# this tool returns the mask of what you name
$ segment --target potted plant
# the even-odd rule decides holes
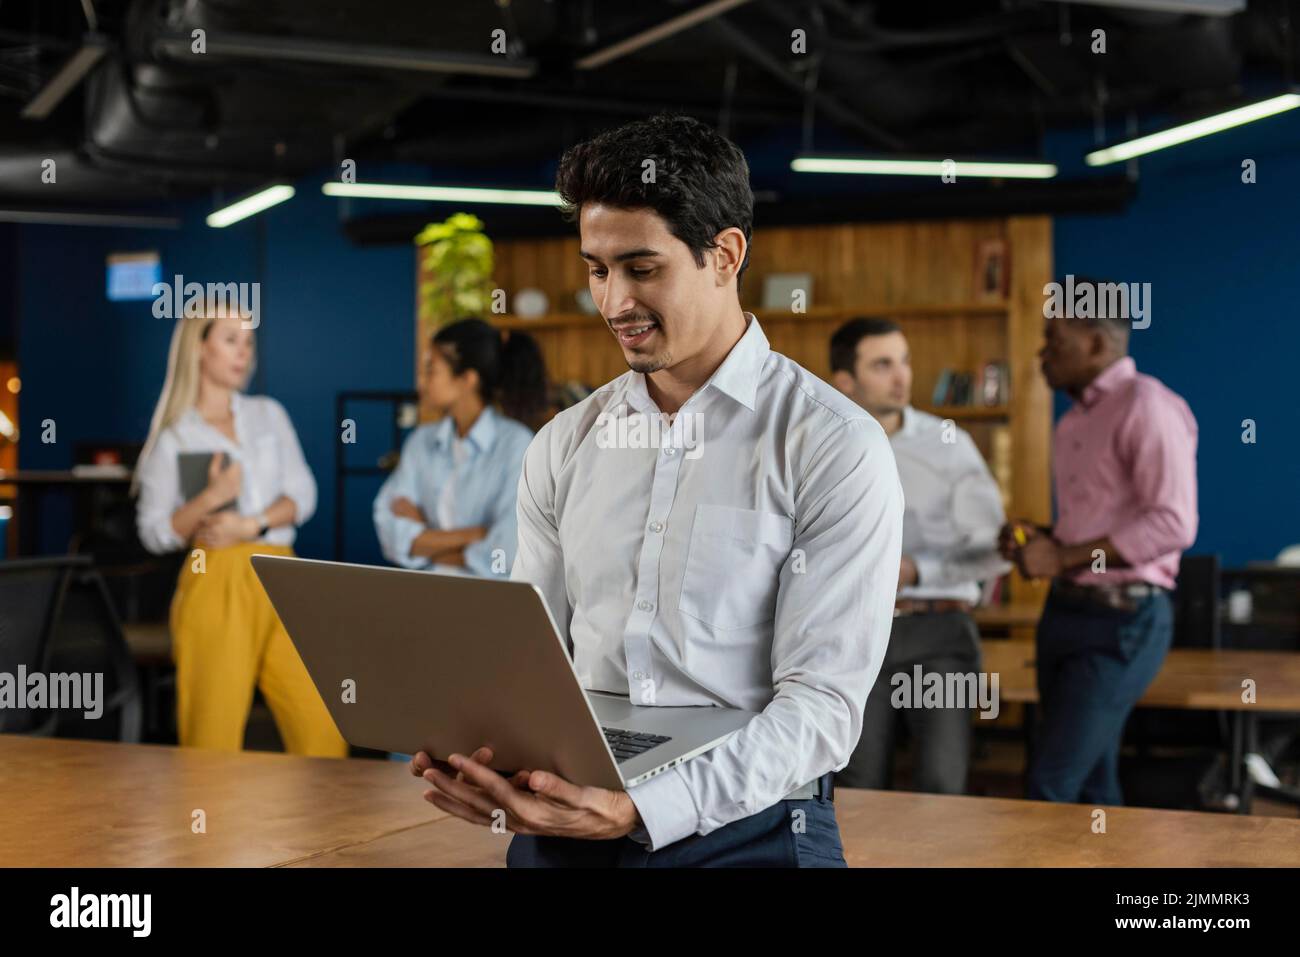
[[[492,293],[493,243],[483,231],[483,222],[471,214],[457,213],[440,223],[429,224],[414,239],[417,249],[417,320],[421,344],[444,324],[466,316],[486,317],[490,310]]]

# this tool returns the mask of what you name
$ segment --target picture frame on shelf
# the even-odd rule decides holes
[[[1009,288],[1009,259],[1006,239],[993,238],[979,241],[976,246],[974,286],[976,301],[985,302],[1001,301],[1007,299]]]

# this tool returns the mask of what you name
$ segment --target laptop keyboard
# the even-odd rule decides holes
[[[621,763],[665,742],[670,741],[672,737],[607,727],[603,727],[602,730],[617,762]]]

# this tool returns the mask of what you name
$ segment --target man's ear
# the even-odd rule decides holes
[[[843,370],[838,370],[833,373],[831,379],[831,383],[843,393],[851,398],[854,396],[856,383],[852,375]]]
[[[1091,359],[1099,361],[1107,359],[1113,348],[1113,343],[1104,328],[1099,327],[1089,331],[1088,354]]]
[[[748,246],[743,232],[738,227],[728,227],[714,237],[713,264],[717,285],[724,285],[738,275],[741,265],[744,261]]]

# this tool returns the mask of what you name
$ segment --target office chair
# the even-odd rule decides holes
[[[21,667],[28,673],[48,673],[50,638],[55,627],[71,573],[69,562],[64,557],[0,561],[0,673],[11,675],[16,683]],[[52,736],[57,722],[57,713],[46,709],[20,708],[0,708],[0,732],[40,736]]]
[[[113,740],[136,743],[141,740],[143,702],[138,671],[103,576],[87,561],[77,563],[69,580],[61,611],[51,638],[49,669],[54,672],[90,672],[104,674],[103,713],[98,719],[87,719],[81,710],[60,710],[55,735],[61,737]]]
[[[0,661],[0,669],[15,672],[18,663],[26,664],[28,672],[102,674],[104,683],[101,717],[88,720],[83,711],[68,709],[41,712],[39,722],[20,711],[0,711],[0,730],[31,734],[138,742],[141,736],[142,704],[137,671],[102,577],[93,566],[89,555],[0,562],[0,620],[7,633],[9,621],[15,636],[37,632],[30,625],[22,629],[19,623],[41,618],[37,605],[44,601],[46,609],[39,630],[39,644],[29,638],[25,644],[7,640],[0,633],[0,645],[12,659],[13,668]],[[6,722],[6,715],[18,716],[12,725]]]

